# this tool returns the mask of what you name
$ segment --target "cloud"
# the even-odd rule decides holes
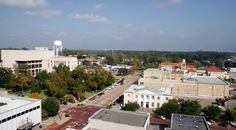
[[[174,4],[180,4],[184,2],[184,0],[155,0],[156,6],[156,8],[161,8],[167,6],[165,5]]]
[[[93,8],[95,10],[102,10],[103,8],[103,4],[99,3],[101,4],[94,5]]]
[[[131,24],[126,24],[122,27],[122,31],[128,32],[137,31],[138,29],[138,28]]]
[[[108,24],[112,22],[107,18],[103,16],[96,15],[90,14],[82,14],[76,13],[78,14],[70,14],[71,17],[75,19],[86,21],[91,23],[104,24]]]
[[[23,6],[34,7],[40,6],[44,6],[48,4],[47,3],[46,0],[0,0],[0,5],[11,6],[21,6],[19,7]]]
[[[57,10],[44,10],[40,11],[28,11],[24,12],[24,15],[31,16],[37,16],[41,17],[48,18],[55,16],[61,15],[61,11]]]
[[[183,0],[169,0],[168,2],[172,4],[178,4],[183,3]]]

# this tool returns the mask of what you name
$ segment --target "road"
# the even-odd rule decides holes
[[[104,91],[104,94],[99,97],[96,98],[92,100],[86,100],[84,103],[87,105],[92,105],[105,107],[110,104],[114,102],[118,97],[122,95],[125,89],[131,85],[136,81],[138,80],[138,78],[137,73],[136,75],[132,75],[124,76],[125,80],[124,79],[124,83],[123,85],[119,85],[114,88],[107,90]]]

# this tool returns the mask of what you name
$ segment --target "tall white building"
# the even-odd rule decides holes
[[[124,93],[124,104],[126,104],[129,102],[136,102],[138,103],[140,107],[147,108],[151,108],[153,109],[161,107],[163,103],[167,103],[169,101],[167,100],[173,99],[172,92],[172,88],[162,88],[158,89],[152,88],[136,85],[131,85]]]
[[[78,61],[76,57],[64,57],[58,56],[58,54],[62,49],[62,45],[61,41],[58,41],[58,40],[54,42],[53,49],[55,50],[50,50],[46,47],[37,47],[33,50],[1,50],[1,54],[2,66],[3,67],[11,68],[14,72],[14,70],[18,65],[22,64],[26,64],[28,65],[28,69],[30,72],[32,76],[36,76],[36,73],[42,70],[47,70],[48,72],[52,72],[54,66],[58,66],[61,63],[67,66],[72,70],[77,66]]]
[[[0,130],[23,130],[28,129],[36,125],[41,123],[41,100],[36,99],[24,98],[20,97],[16,97],[0,96]]]

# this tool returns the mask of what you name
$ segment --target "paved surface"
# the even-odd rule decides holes
[[[104,91],[104,94],[92,100],[86,100],[84,103],[87,105],[92,105],[105,107],[110,104],[114,102],[119,96],[123,94],[124,90],[131,85],[136,81],[138,80],[138,77],[136,73],[135,75],[131,75],[123,77],[125,78],[124,83],[123,85],[119,85],[114,88],[107,90]]]

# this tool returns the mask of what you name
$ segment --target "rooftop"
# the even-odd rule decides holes
[[[219,78],[205,77],[196,77],[197,82],[203,84],[216,84],[223,85],[227,85],[227,82],[224,81]]]
[[[101,109],[92,116],[89,118],[94,119],[96,119],[104,121],[117,123],[121,124],[125,124],[129,125],[134,126],[144,127],[147,121],[149,116],[151,116],[147,113],[141,113],[125,111],[118,110],[102,109]]]
[[[82,106],[78,107],[73,107],[69,108],[63,112],[66,113],[70,114],[70,119],[62,124],[56,122],[47,127],[45,130],[68,130],[70,128],[71,130],[73,129],[78,130],[82,130],[88,124],[88,120],[90,116],[94,114],[94,113],[100,109],[100,107],[94,106]]]
[[[208,66],[210,67],[206,67],[205,70],[208,72],[224,72],[224,71],[215,66]]]
[[[190,115],[176,114],[172,114],[171,121],[171,128],[167,128],[164,130],[209,130],[209,128],[205,119],[203,116],[194,116]]]
[[[148,90],[146,91],[150,91],[160,95],[171,95],[172,91],[172,88],[171,87],[167,87],[158,89],[147,87],[139,85],[134,85],[134,84],[130,86],[125,92],[129,92],[133,93]]]
[[[183,83],[181,82],[186,83],[198,84],[196,83],[203,84],[214,84],[223,85],[227,85],[228,83],[223,80],[219,78],[213,77],[195,77],[197,78],[185,79],[182,81],[183,80],[173,79],[168,79],[152,78],[140,78],[140,80],[154,81],[161,82],[168,82]]]
[[[40,100],[27,98],[22,97],[4,96],[0,96],[0,100],[1,104],[5,104],[4,105],[0,105],[0,114],[16,108],[21,107],[34,102],[35,102]]]

